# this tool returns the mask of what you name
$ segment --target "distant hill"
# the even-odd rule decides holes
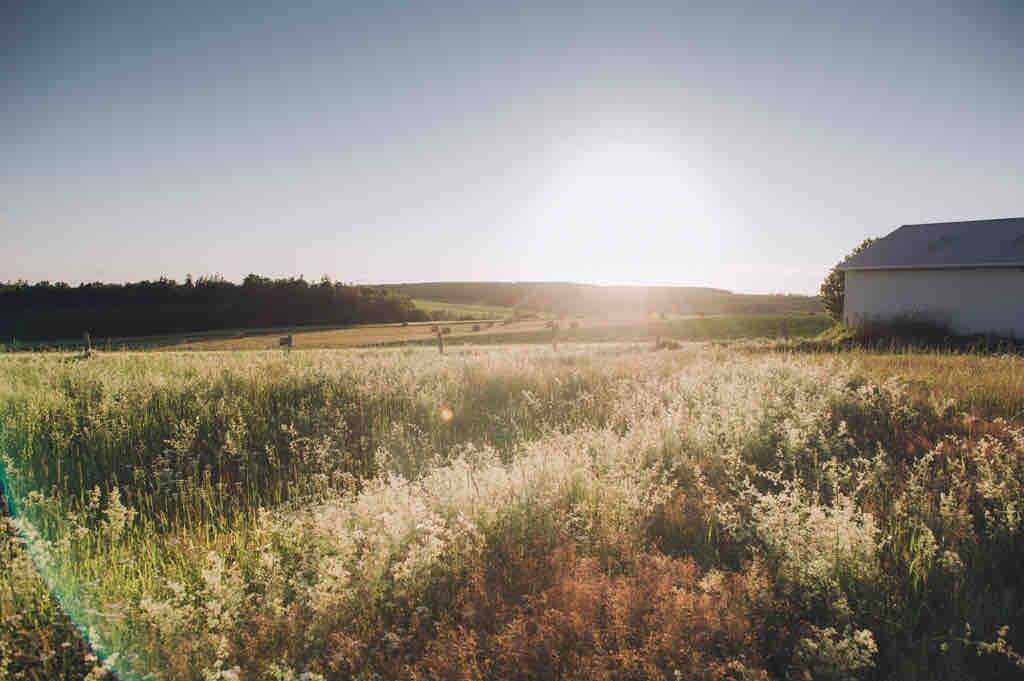
[[[747,294],[737,294],[726,290],[702,287],[644,286],[602,286],[585,284],[550,282],[426,282],[428,283],[384,284],[379,286],[412,298],[456,304],[497,306],[535,312],[559,314],[634,314],[638,313],[697,314],[813,313],[824,312],[818,296]]]

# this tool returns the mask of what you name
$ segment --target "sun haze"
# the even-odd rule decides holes
[[[0,280],[117,281],[218,273],[237,281],[246,274],[329,276],[345,281],[512,280],[705,285],[750,292],[814,292],[827,269],[866,236],[885,234],[898,224],[1023,214],[1024,136],[1018,119],[1024,104],[1024,14],[1019,3],[701,3],[302,3],[123,2],[25,3],[3,21],[0,115],[0,236],[5,248]]]

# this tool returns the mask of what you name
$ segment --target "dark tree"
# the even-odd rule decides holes
[[[846,260],[860,253],[877,241],[877,238],[867,238],[841,261],[832,268],[820,287],[820,296],[826,312],[836,321],[842,320],[845,291],[844,273],[837,268]]]
[[[273,279],[251,274],[239,286],[218,275],[188,278],[183,285],[170,278],[122,284],[90,283],[72,287],[62,282],[30,285],[25,282],[0,283],[0,338],[47,339],[80,338],[83,331],[89,331],[93,338],[161,334],[223,329],[313,325],[342,325],[362,323],[423,321],[427,318],[424,312],[416,308],[409,297],[373,287],[341,285],[325,277],[312,286],[302,278]]]

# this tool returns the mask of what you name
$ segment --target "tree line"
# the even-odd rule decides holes
[[[93,282],[74,286],[61,282],[29,282],[0,283],[0,339],[42,340],[80,337],[85,330],[95,338],[137,336],[216,330],[291,326],[424,321],[428,316],[416,307],[408,296],[381,288],[341,284],[325,276],[319,282],[311,283],[299,277],[273,279],[250,273],[240,285],[216,276],[185,279],[183,283],[167,278],[120,284]]]

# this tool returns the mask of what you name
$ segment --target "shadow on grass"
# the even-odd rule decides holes
[[[1024,355],[1024,340],[996,334],[957,334],[949,325],[921,319],[905,318],[882,323],[875,322],[854,326],[837,325],[812,338],[778,345],[779,349],[804,352],[838,352],[852,350],[861,350],[896,353],[905,352],[933,352],[953,354],[1009,354]]]

